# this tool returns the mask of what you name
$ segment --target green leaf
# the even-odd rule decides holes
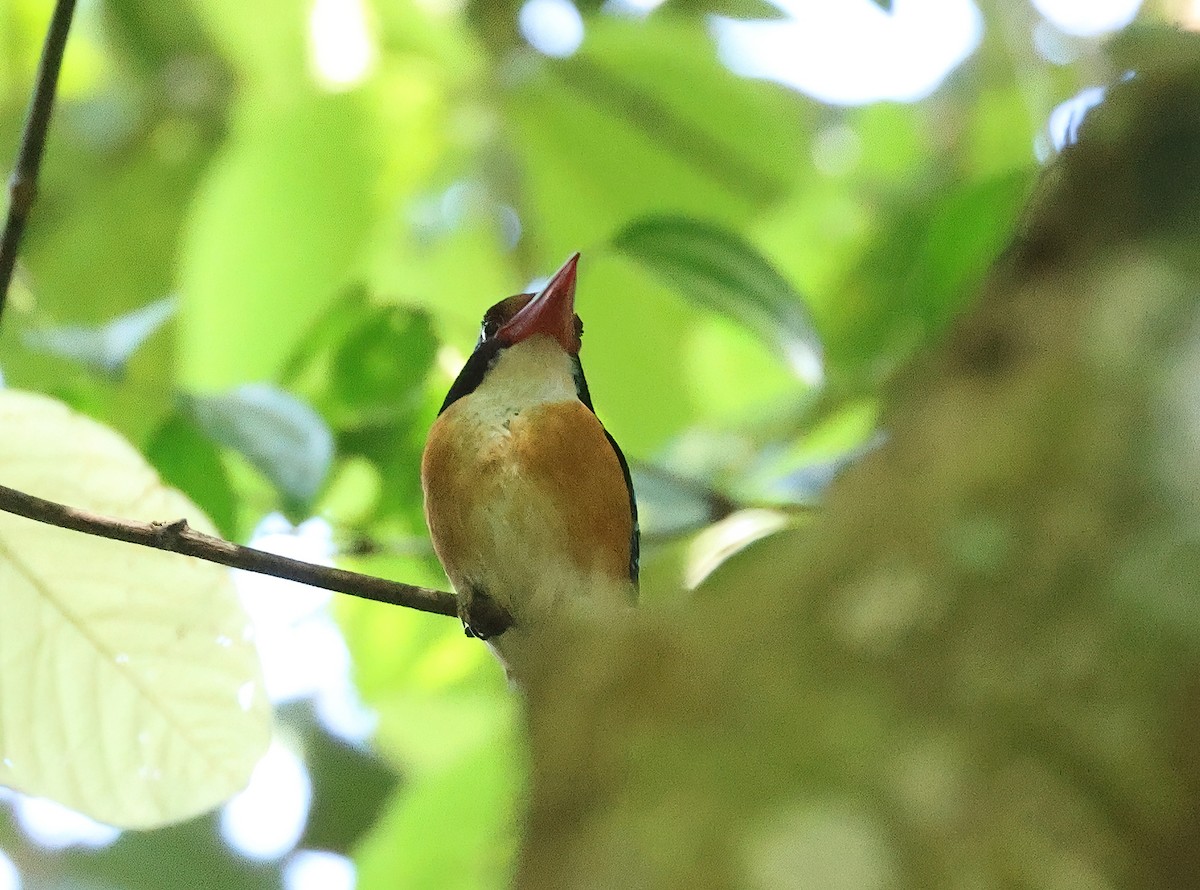
[[[399,411],[410,410],[422,395],[426,377],[435,359],[438,345],[429,314],[397,306],[372,308],[342,343],[334,356],[331,377],[332,390],[339,404],[367,417],[392,417]]]
[[[438,341],[429,311],[400,305],[372,305],[366,292],[356,287],[345,291],[301,339],[282,371],[281,379],[289,389],[304,394],[339,432],[354,426],[388,424],[408,419],[425,393],[426,378],[436,359]]]
[[[76,533],[0,513],[0,596],[4,616],[0,629],[0,784],[31,794],[49,797],[99,820],[123,827],[146,828],[182,820],[215,806],[244,785],[270,736],[270,713],[248,624],[225,568],[188,558]],[[128,443],[110,430],[43,396],[0,390],[0,460],[5,484],[84,510],[143,521],[185,519],[196,528],[211,532],[211,524],[188,499],[165,486]]]
[[[477,748],[448,767],[419,776],[396,797],[392,807],[355,855],[361,887],[403,887],[409,890],[440,890],[445,887],[502,888],[509,886],[517,836],[516,809],[521,772],[516,747],[511,740],[506,744],[493,744]]]
[[[1032,180],[1032,170],[1017,170],[959,185],[931,204],[925,198],[893,211],[893,216],[835,295],[837,311],[822,314],[831,368],[855,376],[865,370],[869,377],[887,373],[929,338],[938,334],[970,296],[1010,237]]]
[[[360,285],[352,285],[342,291],[295,343],[294,347],[278,376],[278,382],[290,390],[302,393],[317,403],[328,379],[334,351],[368,312],[368,293]]]
[[[335,433],[337,453],[342,457],[365,457],[380,477],[381,495],[374,507],[379,512],[420,513],[419,462],[424,435],[441,399],[432,405],[427,379],[435,361],[438,345],[429,312],[400,306],[368,305],[362,292],[355,288],[338,299],[303,339],[283,372],[290,389],[304,395],[320,412]]]
[[[38,190],[55,204],[39,201],[37,223],[31,226],[24,258],[29,268],[39,306],[51,316],[98,323],[162,298],[175,288],[180,232],[212,145],[206,133],[163,122],[158,143],[120,149],[121,163],[109,156],[49,152],[46,162],[47,179]]]
[[[331,97],[303,97],[284,103],[248,99],[237,114],[227,150],[215,161],[194,202],[181,254],[180,290],[183,301],[179,331],[182,375],[189,385],[202,389],[221,388],[249,380],[273,378],[297,340],[353,278],[374,218],[380,162],[375,112],[363,94],[357,93]]]
[[[429,315],[397,307],[379,307],[370,311],[360,324],[342,341],[333,357],[329,380],[328,410],[336,427],[339,453],[364,456],[373,463],[381,475],[382,495],[376,507],[382,513],[419,513],[421,498],[417,469],[426,426],[427,378],[435,360],[437,345]]]
[[[221,395],[186,397],[186,410],[204,432],[215,441],[240,453],[271,482],[290,505],[303,508],[314,498],[327,476],[334,454],[333,436],[322,418],[308,405],[289,393],[265,384],[248,384]]]
[[[1010,237],[1033,180],[1033,170],[1010,171],[966,185],[952,192],[937,206],[924,231],[923,243],[912,259],[912,277],[909,285],[915,304],[930,324],[941,327],[964,300],[970,296]]]
[[[237,503],[227,471],[212,440],[204,434],[192,419],[181,412],[176,412],[169,417],[152,436],[147,447],[147,457],[163,478],[166,483],[183,492],[203,509],[224,536],[234,538]]]
[[[876,5],[886,12],[891,13],[893,9],[893,0],[872,0]]]
[[[706,222],[680,217],[653,217],[637,221],[616,235],[613,246],[672,283],[682,295],[702,306],[738,320],[776,348],[796,376],[807,384],[818,385],[823,379],[822,347],[801,296],[752,245],[734,234]]]
[[[177,306],[177,298],[167,297],[114,319],[106,324],[92,327],[73,325],[28,331],[23,339],[27,348],[51,354],[77,362],[90,369],[118,378],[124,371],[128,361],[140,346],[174,316]]]

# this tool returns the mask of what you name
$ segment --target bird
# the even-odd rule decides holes
[[[573,253],[539,292],[518,294],[499,301],[486,311],[476,347],[455,379],[428,434],[421,464],[424,511],[433,547],[455,591],[464,632],[488,643],[517,685],[536,651],[554,646],[555,620],[581,606],[588,609],[631,608],[636,602],[639,574],[639,530],[636,500],[628,463],[618,444],[596,416],[580,359],[583,325],[574,308],[579,253]]]

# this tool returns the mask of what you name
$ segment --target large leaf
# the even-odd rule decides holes
[[[247,619],[238,604],[226,569],[200,561],[71,532],[0,513],[0,783],[27,793],[49,797],[105,822],[125,827],[149,827],[179,820],[211,808],[244,785],[270,734],[270,717]],[[143,520],[186,520],[206,531],[212,526],[194,505],[164,485],[133,449],[113,432],[45,397],[9,390],[0,392],[0,476],[4,484],[93,512]]]
[[[290,504],[302,507],[312,500],[327,476],[333,458],[334,446],[332,434],[321,417],[309,405],[283,390],[264,384],[248,384],[221,395],[189,397],[185,403],[194,420],[212,439],[240,453],[270,481]]]
[[[680,217],[652,217],[635,222],[614,237],[614,246],[671,282],[687,299],[740,321],[774,346],[796,375],[806,383],[817,385],[823,377],[821,344],[801,296],[752,245],[731,232],[701,221]]]

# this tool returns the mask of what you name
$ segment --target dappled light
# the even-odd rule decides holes
[[[268,860],[281,858],[293,848],[302,836],[311,800],[311,782],[305,767],[298,757],[281,743],[276,741],[257,764],[247,787],[228,802],[222,810],[220,826],[222,838],[235,851],[252,859]]]
[[[318,851],[301,850],[289,857],[283,871],[283,890],[353,890],[355,883],[355,868],[353,862],[346,857]]]
[[[1050,142],[1055,152],[1059,152],[1077,140],[1080,127],[1089,110],[1103,101],[1106,90],[1102,87],[1089,87],[1059,105],[1051,112],[1047,124]]]
[[[1033,5],[1052,23],[1066,33],[1080,36],[1091,37],[1118,30],[1131,22],[1142,4],[1141,0],[1058,0],[1033,0]]]
[[[377,52],[362,0],[314,0],[309,20],[309,35],[314,73],[319,83],[332,90],[351,89],[368,75],[376,59]]]
[[[9,856],[0,848],[0,890],[21,890],[22,883],[19,871]]]
[[[103,848],[112,844],[120,835],[120,830],[96,822],[53,801],[21,795],[15,795],[11,798],[13,811],[22,832],[30,841],[48,849],[56,850],[70,847]]]
[[[555,57],[569,57],[578,49],[584,38],[584,24],[579,12],[571,0],[527,0],[520,9],[519,20],[521,31],[530,45],[545,55]]]
[[[867,2],[830,4],[815,0],[779,4],[791,13],[787,20],[759,22],[717,19],[713,26],[723,60],[737,73],[772,79],[826,102],[854,105],[884,100],[915,101],[929,95],[955,67],[974,51],[982,35],[983,21],[972,0],[896,0],[893,12],[887,13]]]

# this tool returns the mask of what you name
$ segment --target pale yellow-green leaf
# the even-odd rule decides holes
[[[226,568],[188,558],[56,528],[0,513],[0,785],[48,797],[102,821],[124,827],[150,827],[181,820],[211,808],[241,788],[268,742],[271,722],[256,653]],[[186,518],[191,525],[208,531],[211,523],[184,496],[165,486],[135,450],[113,431],[44,396],[6,390],[0,392],[0,484],[105,515],[144,520]]]

